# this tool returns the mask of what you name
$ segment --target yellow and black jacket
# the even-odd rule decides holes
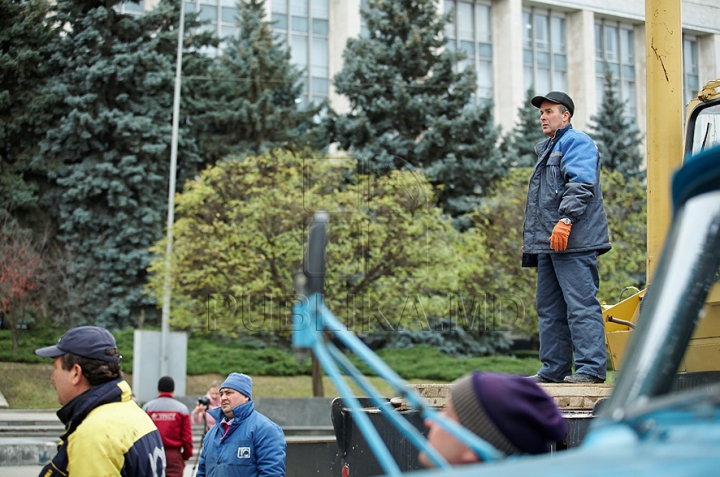
[[[40,477],[117,477],[159,477],[165,475],[165,456],[160,434],[150,418],[132,399],[130,387],[124,379],[119,379],[93,387],[75,398],[57,412],[58,417],[66,426],[66,432],[61,438],[56,456],[41,470]]]

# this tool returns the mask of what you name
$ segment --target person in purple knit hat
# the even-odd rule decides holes
[[[463,376],[452,384],[443,414],[468,429],[506,455],[539,454],[549,452],[551,443],[564,441],[567,433],[567,425],[553,399],[533,381],[521,376],[474,371]],[[425,425],[429,428],[428,441],[451,465],[466,464],[481,461],[473,451],[444,429],[430,420],[426,420]],[[421,452],[418,460],[426,467],[432,467],[432,463],[426,454]]]

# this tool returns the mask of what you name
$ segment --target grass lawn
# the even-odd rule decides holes
[[[290,352],[269,346],[255,349],[243,346],[226,339],[190,335],[188,343],[186,394],[203,396],[212,380],[222,380],[231,372],[244,372],[254,378],[254,395],[258,397],[275,397],[298,398],[312,397],[312,390],[309,358],[301,365]],[[40,358],[33,353],[35,349],[56,343],[62,331],[49,328],[22,332],[17,354],[13,354],[9,331],[0,329],[0,390],[12,409],[55,409],[59,407],[53,385],[50,379],[53,367],[50,359]],[[442,354],[437,349],[425,346],[417,346],[413,348],[377,350],[377,355],[391,368],[410,383],[448,383],[473,370],[530,375],[538,370],[541,364],[536,357],[495,356],[456,358]],[[122,366],[127,380],[132,386],[133,358],[133,329],[113,333],[123,359]],[[391,398],[394,394],[388,385],[378,378],[355,356],[348,357],[383,395]],[[336,397],[338,393],[328,378],[324,378],[325,397]],[[360,390],[351,385],[357,396]]]
[[[0,362],[0,390],[8,401],[10,409],[58,409],[57,396],[50,378],[53,368],[51,363],[22,363]],[[312,388],[311,377],[306,375],[297,376],[253,376],[253,393],[255,397],[271,397],[308,398],[312,397]],[[222,381],[227,375],[213,373],[201,375],[188,375],[186,383],[186,395],[204,395],[209,384],[214,380]],[[390,397],[394,396],[391,387],[378,377],[368,376],[369,381],[384,395]],[[323,377],[325,397],[334,397],[339,395],[329,378]],[[447,383],[447,380],[414,378],[406,380],[412,384],[435,383]],[[608,371],[607,383],[614,383],[614,372]],[[359,389],[351,382],[351,387],[356,395],[361,395]],[[126,379],[132,386],[132,374],[125,374]]]
[[[0,389],[7,400],[11,409],[59,409],[56,393],[50,378],[53,367],[50,363],[35,364],[0,362]],[[306,398],[312,397],[311,376],[302,375],[298,376],[253,376],[253,396],[258,397],[273,397]],[[222,380],[227,376],[219,374],[187,376],[186,395],[204,395],[209,384],[214,380]],[[368,379],[383,395],[392,396],[391,388],[379,378],[372,376]],[[339,395],[329,378],[324,377],[323,381],[326,398]],[[429,380],[411,378],[410,383],[425,383]],[[132,384],[132,375],[126,373],[125,378]],[[359,395],[359,390],[352,384],[355,393]]]

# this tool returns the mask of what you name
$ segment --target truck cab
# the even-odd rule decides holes
[[[687,122],[685,148],[685,156],[691,157],[720,144],[720,78],[707,83],[700,92],[697,98],[690,102],[687,107]]]

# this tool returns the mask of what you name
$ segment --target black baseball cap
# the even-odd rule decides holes
[[[536,107],[536,108],[540,108],[542,104],[545,100],[565,106],[569,112],[571,117],[573,116],[574,112],[574,103],[570,96],[565,93],[557,91],[553,91],[543,96],[535,96],[531,101],[532,105]]]
[[[35,354],[42,357],[53,358],[63,355],[67,353],[72,353],[85,358],[100,360],[113,363],[120,363],[122,356],[110,356],[106,355],[106,350],[117,349],[116,341],[113,336],[107,329],[94,326],[82,326],[71,329],[61,336],[56,345],[46,347],[35,350]]]

